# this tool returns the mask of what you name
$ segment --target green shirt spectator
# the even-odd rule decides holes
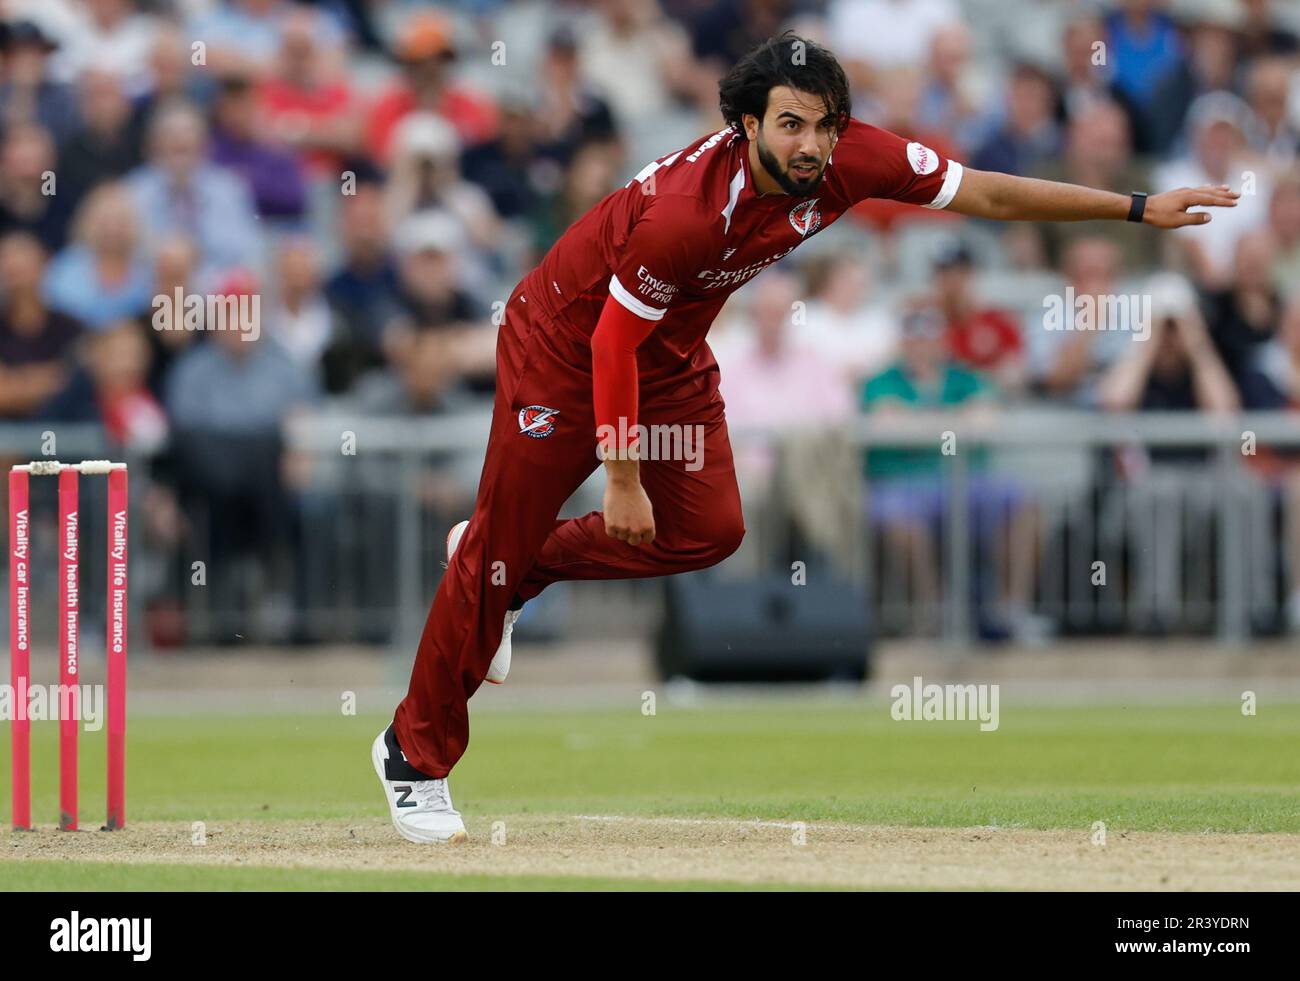
[[[897,403],[912,409],[940,409],[961,405],[977,398],[990,397],[995,394],[993,387],[977,373],[950,362],[940,363],[930,384],[920,384],[905,362],[899,361],[866,382],[862,388],[861,405],[868,411],[879,408],[882,404]],[[871,479],[938,475],[942,469],[942,457],[938,446],[933,449],[905,448],[880,448],[869,450],[866,456],[865,473]],[[970,456],[971,468],[977,469],[983,466],[986,455],[984,449],[974,449]]]

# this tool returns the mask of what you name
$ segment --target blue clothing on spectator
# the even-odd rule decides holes
[[[37,85],[34,107],[35,121],[49,130],[56,144],[60,144],[76,133],[81,124],[76,93],[72,86],[63,83],[46,80]],[[0,86],[0,106],[12,105],[16,102],[15,87],[11,82],[2,82]]]
[[[316,394],[314,382],[275,341],[268,337],[254,341],[240,340],[248,349],[237,356],[226,349],[223,342],[214,341],[191,348],[177,360],[166,386],[166,403],[169,415],[177,428],[246,436],[276,434],[290,409],[314,401]]]
[[[193,173],[188,190],[173,186],[166,173],[150,164],[133,171],[127,181],[147,237],[153,243],[172,235],[186,235],[196,243],[200,253],[199,283],[209,286],[233,268],[259,269],[262,265],[261,235],[251,193],[238,176],[214,165],[202,165]]]
[[[1001,127],[994,131],[971,157],[971,166],[980,170],[989,170],[1023,177],[1038,167],[1058,158],[1062,149],[1061,130],[1056,124],[1041,127],[1036,133],[1029,136],[1014,134],[1009,128]]]
[[[1184,46],[1173,20],[1165,14],[1154,13],[1149,17],[1144,31],[1139,34],[1120,10],[1107,16],[1106,23],[1110,58],[1114,71],[1114,84],[1145,109],[1156,95],[1156,90],[1165,77],[1180,67],[1185,56]]]
[[[112,286],[104,285],[97,276],[93,254],[87,246],[76,244],[66,248],[55,257],[46,271],[43,283],[43,292],[50,307],[80,320],[90,330],[103,330],[122,318],[140,316],[149,310],[153,288],[153,274],[148,262],[137,256],[133,262],[125,282]]]

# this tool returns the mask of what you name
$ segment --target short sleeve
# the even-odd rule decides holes
[[[852,204],[868,198],[883,198],[934,209],[945,209],[956,196],[963,176],[963,166],[922,143],[905,139],[893,133],[853,119],[831,153],[831,165]]]
[[[907,402],[913,401],[912,395],[907,386],[901,373],[897,368],[891,367],[867,380],[864,384],[862,391],[861,404],[863,408],[869,408],[885,399],[895,399]]]
[[[955,401],[959,403],[976,398],[990,398],[996,396],[996,389],[983,375],[976,371],[961,370]]]
[[[695,198],[673,195],[661,195],[648,206],[634,225],[615,266],[609,285],[610,296],[631,312],[646,320],[661,320],[684,287],[693,282],[702,268],[706,267],[709,248],[720,228],[721,216],[706,211],[703,204]]]

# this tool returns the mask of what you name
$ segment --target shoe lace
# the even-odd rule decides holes
[[[447,779],[436,779],[427,781],[420,781],[412,784],[412,795],[417,799],[419,809],[443,811],[457,814],[451,800]]]

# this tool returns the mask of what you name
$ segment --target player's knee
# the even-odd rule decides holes
[[[734,553],[740,546],[746,531],[741,514],[738,509],[734,514],[730,515],[715,526],[713,537],[714,547],[713,562],[720,562]]]

